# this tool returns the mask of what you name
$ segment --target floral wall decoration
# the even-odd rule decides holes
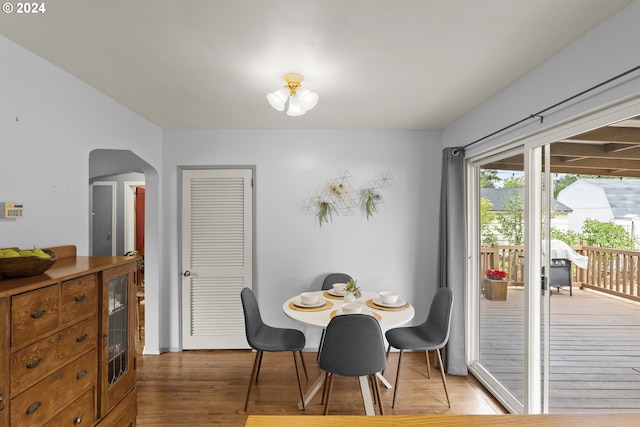
[[[383,201],[380,189],[389,187],[391,179],[393,178],[390,172],[387,171],[378,173],[379,177],[364,184],[362,190],[362,198],[367,219],[368,221],[372,215],[377,212],[379,206]]]
[[[324,223],[329,223],[333,218],[333,214],[346,216],[354,215],[357,208],[362,206],[368,220],[377,211],[379,206],[383,201],[380,190],[390,186],[390,181],[393,177],[390,172],[380,172],[378,178],[366,182],[359,191],[354,189],[350,181],[352,174],[347,170],[340,170],[336,178],[327,181],[324,187],[315,191],[313,197],[304,203],[302,210],[306,214],[316,214],[320,227]]]

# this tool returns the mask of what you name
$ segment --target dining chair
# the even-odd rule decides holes
[[[430,377],[429,351],[435,351],[437,356],[445,392],[449,408],[451,408],[440,350],[447,344],[449,338],[451,318],[454,297],[452,292],[447,286],[438,289],[432,301],[426,321],[420,325],[408,327],[401,327],[388,330],[385,335],[389,346],[387,350],[387,360],[392,347],[400,350],[398,361],[392,406],[394,409],[398,387],[403,350],[425,350],[426,359],[429,379]]]
[[[373,385],[374,400],[378,401],[380,415],[384,415],[383,405],[380,396],[380,391],[376,374],[383,371],[386,367],[386,361],[383,336],[378,322],[374,317],[364,314],[336,315],[327,326],[323,349],[320,355],[319,367],[328,374],[325,385],[326,392],[324,398],[324,414],[328,415],[329,402],[333,385],[334,374],[349,377],[362,377],[366,376]]]
[[[353,279],[350,275],[343,273],[330,273],[324,278],[321,290],[328,290],[332,289],[334,283],[346,283]]]
[[[321,290],[330,290],[333,288],[333,284],[340,283],[346,283],[353,279],[350,275],[343,273],[331,273],[326,275],[323,281],[322,285]],[[317,358],[318,360],[321,351],[326,329],[323,328],[321,334],[320,342],[319,342],[317,354]]]
[[[267,325],[263,322],[255,295],[251,289],[247,288],[243,288],[241,292],[241,299],[244,313],[246,337],[250,347],[256,351],[253,368],[247,393],[244,410],[246,411],[248,407],[249,399],[254,381],[257,382],[264,352],[286,352],[291,351],[293,354],[299,390],[304,407],[304,397],[296,353],[298,351],[305,375],[308,379],[306,367],[302,353],[306,340],[304,335],[301,331],[294,329],[278,328]]]

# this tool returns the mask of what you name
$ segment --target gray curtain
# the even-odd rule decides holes
[[[444,365],[447,373],[455,375],[468,375],[465,357],[465,276],[464,272],[465,256],[465,213],[464,202],[465,198],[464,161],[464,147],[450,147],[443,150],[440,207],[438,269],[438,282],[440,287],[449,287],[454,295],[454,301],[449,342],[444,351]]]

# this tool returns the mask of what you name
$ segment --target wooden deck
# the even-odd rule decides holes
[[[551,299],[550,376],[549,413],[640,413],[640,303],[610,297],[594,291],[581,290],[574,287],[572,298],[565,287],[557,294],[554,287]],[[507,301],[492,301],[481,298],[481,361],[497,379],[506,384],[513,394],[522,400],[523,380],[523,288],[509,287]]]

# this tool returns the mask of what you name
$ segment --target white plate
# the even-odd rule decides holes
[[[390,304],[384,303],[378,298],[377,298],[372,299],[372,300],[374,304],[383,307],[391,308],[395,308],[403,306],[406,304],[406,300],[399,299],[394,303]]]
[[[363,314],[376,317],[375,316],[374,312],[366,309],[364,309],[360,312],[362,313],[343,313],[341,308],[340,308],[336,310],[336,315],[356,314]]]
[[[341,293],[336,292],[332,289],[329,289],[327,292],[331,295],[335,296],[342,297],[347,295],[347,292]]]
[[[318,301],[314,304],[306,304],[302,303],[301,299],[302,298],[298,297],[293,300],[294,305],[305,308],[313,308],[323,306],[326,302],[325,298],[319,297],[318,296]]]

